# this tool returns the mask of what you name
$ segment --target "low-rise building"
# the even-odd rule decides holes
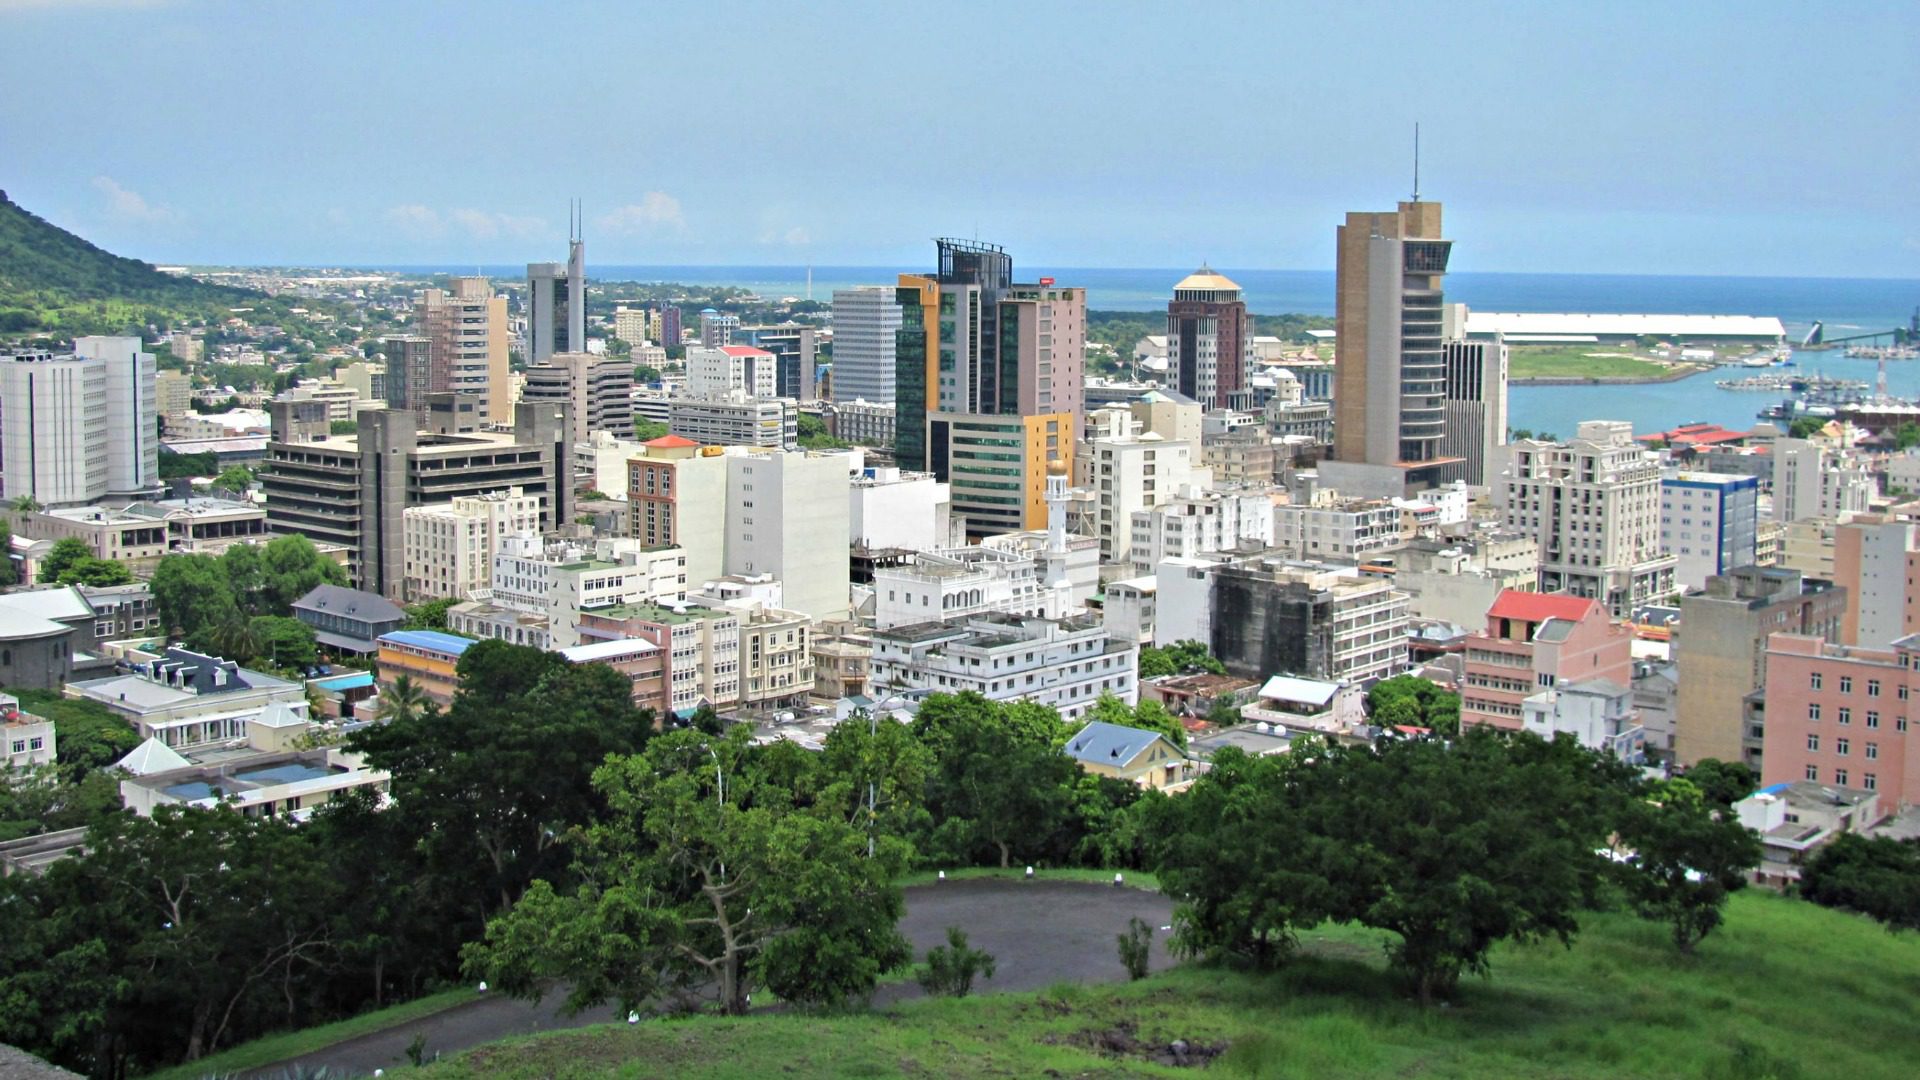
[[[402,628],[407,620],[406,611],[378,594],[322,583],[292,604],[293,617],[312,628],[318,643],[328,649],[364,656],[378,652],[378,639],[383,635]]]
[[[1276,675],[1266,680],[1255,693],[1255,700],[1241,709],[1241,719],[1247,723],[1277,726],[1283,731],[1311,731],[1333,735],[1348,733],[1365,722],[1365,693],[1359,686],[1349,683]]]
[[[1054,620],[994,613],[978,615],[948,623],[931,622],[874,631],[872,669],[875,692],[895,690],[975,691],[995,701],[1024,700],[1054,706],[1064,718],[1075,719],[1090,709],[1104,692],[1133,705],[1137,700],[1137,643],[1113,639],[1097,619],[1083,616]]]
[[[1198,775],[1198,765],[1161,733],[1092,720],[1070,736],[1063,751],[1085,771],[1094,775],[1123,780],[1141,787],[1165,791],[1183,788]]]
[[[875,569],[874,576],[875,625],[881,629],[993,612],[1035,616],[1044,615],[1047,599],[1033,561],[1018,554],[977,546],[923,552],[906,564]]]
[[[1166,557],[1190,558],[1202,554],[1246,549],[1259,550],[1274,546],[1275,509],[1270,498],[1262,493],[1236,493],[1216,491],[1189,485],[1180,489],[1172,498],[1131,514],[1130,559],[1134,575],[1148,574]]]
[[[666,653],[660,646],[644,639],[631,638],[598,641],[557,650],[568,662],[576,664],[604,664],[627,678],[632,687],[632,697],[636,706],[653,712],[657,720],[664,717],[669,708],[666,673]]]
[[[334,747],[184,756],[176,767],[128,775],[119,785],[122,802],[137,815],[148,818],[161,806],[211,808],[224,805],[250,817],[272,816],[304,819],[316,809],[350,791],[370,788],[384,796],[391,782],[388,773],[368,768],[360,757]]]
[[[719,710],[738,704],[741,690],[741,618],[738,612],[679,603],[670,606],[635,602],[582,613],[579,630],[584,642],[636,638],[652,642],[667,652],[662,674],[667,684],[669,709],[677,715],[689,715],[703,703]]]
[[[456,498],[447,502],[407,507],[403,515],[404,578],[401,595],[409,604],[435,599],[462,599],[491,585],[493,558],[504,536],[539,533],[541,526],[541,500],[516,486],[500,490]],[[626,476],[623,461],[619,474]]]
[[[429,700],[442,707],[450,704],[459,684],[458,664],[465,651],[476,643],[475,639],[445,632],[426,630],[399,630],[379,637],[376,661],[377,680],[384,694],[402,677],[406,677]]]
[[[670,434],[708,445],[736,445],[778,450],[795,448],[798,444],[798,411],[796,403],[789,399],[739,397],[675,398],[668,403],[668,423]]]
[[[308,702],[302,685],[242,667],[226,659],[176,647],[121,674],[67,684],[65,696],[98,703],[128,721],[142,740],[155,739],[176,751],[249,738],[253,726],[306,720]]]
[[[895,440],[896,428],[896,406],[890,402],[877,404],[858,399],[848,402],[835,402],[823,406],[823,418],[832,437],[845,441],[872,446],[892,446]]]
[[[1632,689],[1601,677],[1554,685],[1526,697],[1522,703],[1522,728],[1549,741],[1564,732],[1588,749],[1609,754],[1632,765],[1644,761],[1645,733],[1634,707]]]
[[[0,752],[0,766],[0,783],[9,780],[9,774],[54,763],[57,752],[56,732],[52,721],[23,709],[18,698],[10,694],[0,693]]]
[[[1329,499],[1312,503],[1286,503],[1273,507],[1273,547],[1296,559],[1364,561],[1371,556],[1399,548],[1409,537],[1403,530],[1402,509],[1387,499],[1334,501]]]
[[[1758,834],[1762,843],[1762,863],[1751,872],[1755,883],[1780,888],[1798,882],[1802,863],[1821,847],[1844,833],[1862,833],[1882,818],[1881,803],[1876,793],[1852,788],[1842,788],[1806,781],[1785,781],[1769,784],[1733,805],[1739,823]]]
[[[1461,725],[1487,725],[1516,731],[1525,724],[1527,699],[1540,691],[1598,678],[1619,687],[1631,686],[1631,633],[1625,626],[1612,621],[1597,600],[1576,595],[1502,592],[1486,615],[1485,630],[1470,636],[1467,643],[1461,710]]]

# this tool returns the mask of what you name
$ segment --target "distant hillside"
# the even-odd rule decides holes
[[[208,317],[260,298],[254,291],[207,284],[160,272],[150,264],[108,252],[16,205],[0,190],[0,335],[6,335],[116,333],[147,324]]]

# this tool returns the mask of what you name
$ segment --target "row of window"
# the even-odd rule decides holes
[[[1880,727],[1881,714],[1876,710],[1868,710],[1865,714],[1865,726],[1870,729],[1876,729]],[[1852,724],[1852,708],[1840,706],[1837,710],[1837,720],[1840,725],[1846,726]],[[1808,705],[1808,720],[1819,723],[1823,718],[1823,709],[1820,703],[1813,703]],[[1907,720],[1903,717],[1895,717],[1895,730],[1902,732],[1907,731]]]
[[[1851,740],[1843,737],[1835,740],[1833,752],[1838,756],[1849,756],[1851,748]],[[1869,760],[1877,760],[1879,755],[1877,743],[1868,742],[1864,747],[1864,757]],[[1810,733],[1807,737],[1807,748],[1809,752],[1820,752],[1820,735]]]
[[[1833,771],[1831,782],[1838,786],[1847,786],[1850,781],[1849,769],[1840,768]],[[1868,791],[1877,791],[1877,775],[1873,773],[1864,773],[1861,778],[1861,789]],[[1811,782],[1820,782],[1820,768],[1814,764],[1805,767],[1805,779]]]
[[[1865,682],[1866,696],[1876,698],[1881,696],[1881,679],[1867,679]],[[1854,692],[1854,678],[1849,675],[1842,675],[1838,681],[1838,691],[1843,694],[1850,694]],[[1823,673],[1816,671],[1810,673],[1809,680],[1810,688],[1817,691],[1823,689],[1824,679]],[[1905,700],[1905,687],[1901,687],[1903,700]]]

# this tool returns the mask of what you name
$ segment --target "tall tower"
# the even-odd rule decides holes
[[[142,351],[140,337],[79,337],[71,354],[36,352],[0,356],[0,496],[10,500],[27,495],[46,507],[82,505],[109,497],[146,497],[159,490],[155,355]]]
[[[509,364],[506,300],[495,294],[484,277],[454,277],[448,290],[424,289],[418,307],[423,334],[430,341],[426,392],[456,392],[479,397],[478,413],[489,424],[511,424],[513,417],[508,386]],[[416,410],[424,410],[425,400],[410,402]]]
[[[1198,401],[1206,408],[1245,408],[1250,403],[1248,391],[1252,364],[1252,329],[1240,286],[1205,265],[1176,285],[1168,309],[1167,329],[1170,373],[1179,392]]]
[[[1399,471],[1408,491],[1426,487],[1435,480],[1442,458],[1439,449],[1444,427],[1443,280],[1452,242],[1441,238],[1441,204],[1414,200],[1385,213],[1352,212],[1337,230],[1337,337],[1335,457],[1340,463]]]
[[[584,242],[580,234],[577,210],[570,217],[569,257],[566,263],[536,263],[528,265],[528,348],[526,360],[529,365],[541,363],[556,352],[582,352],[586,350],[586,321]]]

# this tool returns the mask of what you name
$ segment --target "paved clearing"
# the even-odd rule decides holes
[[[1169,924],[1173,903],[1163,895],[1137,889],[1066,881],[973,879],[907,888],[906,913],[899,926],[920,958],[932,946],[944,944],[947,926],[965,929],[973,947],[985,949],[996,957],[996,977],[976,984],[979,992],[1037,990],[1062,981],[1111,981],[1124,978],[1115,938],[1135,916],[1154,926],[1153,967],[1169,967],[1162,927]],[[272,1077],[294,1063],[361,1074],[407,1065],[406,1050],[417,1034],[425,1033],[427,1055],[448,1054],[507,1037],[604,1023],[616,1019],[613,1009],[604,1007],[571,1017],[559,1013],[560,998],[551,995],[538,1005],[493,995],[390,1029],[355,1038],[300,1058],[253,1071],[251,1077]],[[902,982],[881,986],[874,997],[876,1007],[921,994],[917,984]]]

